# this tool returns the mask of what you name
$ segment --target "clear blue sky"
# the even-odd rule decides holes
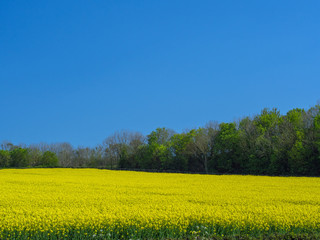
[[[186,1],[159,0],[137,1],[64,1],[60,0],[48,1],[33,0],[29,1],[1,0],[0,6],[0,141],[7,140],[16,143],[69,142],[75,146],[95,146],[115,131],[125,129],[139,131],[146,135],[158,127],[168,127],[180,132],[185,129],[202,126],[210,120],[229,122],[244,116],[257,114],[265,107],[276,107],[284,114],[293,107],[308,108],[315,105],[320,98],[320,1],[269,1]]]

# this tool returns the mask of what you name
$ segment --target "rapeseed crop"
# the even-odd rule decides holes
[[[271,234],[299,234],[320,233],[320,178],[290,177],[238,176],[226,176],[153,173],[84,169],[7,169],[0,171],[0,239],[26,239],[30,238],[69,239],[152,239],[205,237],[220,236],[261,236]]]

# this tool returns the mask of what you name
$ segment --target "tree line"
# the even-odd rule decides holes
[[[320,105],[316,105],[307,110],[298,108],[290,110],[286,115],[281,115],[278,109],[263,109],[260,114],[253,117],[246,117],[234,122],[226,123],[209,122],[205,126],[195,129],[187,130],[181,133],[177,133],[167,128],[158,128],[146,136],[138,132],[122,131],[116,132],[105,139],[103,143],[93,148],[85,147],[74,148],[70,143],[61,143],[49,144],[43,143],[26,146],[16,146],[9,142],[2,143],[0,153],[0,167],[91,167],[95,168],[147,170],[225,174],[287,175],[306,176],[320,176]]]

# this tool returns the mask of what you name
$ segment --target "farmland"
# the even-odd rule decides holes
[[[151,173],[89,169],[6,169],[0,171],[0,239],[26,239],[30,238],[69,239],[141,239],[145,238],[164,239],[170,238],[217,237],[247,236],[256,237],[277,234],[303,235],[304,234],[320,234],[320,178],[248,176],[224,175],[219,176],[211,175],[155,173]]]

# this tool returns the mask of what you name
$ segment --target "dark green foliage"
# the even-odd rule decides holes
[[[171,130],[164,128],[157,128],[156,130],[151,132],[147,137],[147,143],[148,143],[144,149],[142,156],[144,158],[140,163],[141,168],[145,169],[149,169],[168,170],[173,168],[173,157],[170,151],[171,143],[171,137],[175,134]]]
[[[17,148],[12,149],[14,150],[0,150],[0,168],[13,168],[36,167],[57,167],[58,165],[58,159],[55,153],[50,151],[46,151],[43,153],[36,149],[19,148],[21,147]]]
[[[59,165],[65,167],[97,167],[104,168],[185,172],[235,174],[277,175],[320,176],[320,104],[306,110],[297,108],[291,110],[285,115],[281,115],[277,109],[263,109],[260,114],[253,117],[246,117],[238,122],[216,124],[212,122],[204,127],[193,129],[180,133],[175,133],[171,130],[166,128],[158,128],[145,137],[141,133],[124,131],[117,132],[110,136],[100,145],[95,148],[81,147],[74,149],[70,144],[66,143],[48,145],[44,144],[35,145],[29,148],[18,147],[9,142],[1,143],[0,158],[0,168],[11,167],[54,167]]]
[[[195,159],[190,156],[190,145],[193,140],[193,138],[195,134],[195,130],[191,130],[190,132],[186,133],[178,134],[174,134],[171,139],[170,150],[171,156],[172,154],[171,160],[172,158],[171,170],[182,171],[190,171],[189,166],[193,166],[194,169],[200,170],[200,163],[199,165],[197,161],[190,162]]]
[[[219,132],[216,138],[214,148],[214,160],[216,164],[217,171],[224,173],[242,173],[243,171],[244,165],[241,160],[239,153],[240,153],[239,144],[239,132],[236,128],[235,123],[222,123],[219,127]]]
[[[48,167],[57,167],[58,165],[58,159],[55,153],[48,151],[47,151],[43,153],[41,157],[39,163],[38,161],[37,166]]]
[[[226,173],[268,175],[277,175],[320,176],[320,109],[318,105],[307,111],[300,109],[293,109],[283,116],[277,109],[263,109],[261,113],[253,118],[246,117],[237,123],[220,123],[217,128],[205,128],[193,129],[184,133],[171,135],[166,128],[158,128],[149,135],[146,143],[142,143],[135,155],[130,157],[138,163],[134,166],[128,162],[122,161],[120,167],[125,168],[134,168],[159,170],[216,173]]]
[[[27,167],[30,165],[31,159],[29,154],[28,149],[21,148],[17,148],[11,151],[10,152],[11,162],[10,167]]]
[[[11,159],[10,152],[5,150],[0,150],[0,168],[5,168],[10,166]]]

